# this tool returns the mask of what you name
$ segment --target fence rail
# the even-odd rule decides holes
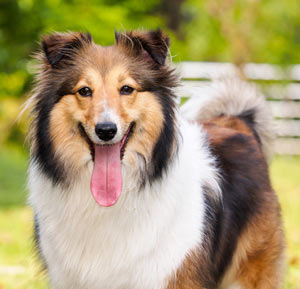
[[[182,85],[178,90],[180,97],[199,97],[204,91],[205,86],[207,86],[211,80],[229,76],[239,75],[242,73],[248,80],[253,82],[257,87],[265,95],[272,112],[274,119],[274,126],[277,137],[275,143],[275,152],[279,154],[300,154],[300,65],[295,65],[284,69],[280,66],[267,64],[259,64],[249,63],[244,65],[240,70],[230,63],[191,62],[183,62],[174,65],[180,73],[182,78]]]

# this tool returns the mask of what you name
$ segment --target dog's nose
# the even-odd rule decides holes
[[[101,123],[97,123],[95,127],[95,132],[96,134],[99,138],[100,139],[104,141],[108,141],[112,139],[113,139],[117,132],[117,127],[115,123],[111,122],[103,122]]]

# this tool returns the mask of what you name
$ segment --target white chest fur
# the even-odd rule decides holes
[[[35,165],[31,165],[29,178],[30,196],[29,201],[37,216],[40,228],[40,242],[42,254],[46,261],[52,285],[56,289],[157,289],[164,288],[168,279],[181,263],[188,252],[201,243],[204,218],[204,202],[201,185],[209,185],[217,189],[216,171],[212,165],[213,161],[204,145],[204,138],[198,127],[182,124],[183,141],[176,160],[162,181],[157,183],[138,192],[126,190],[126,183],[134,180],[124,180],[124,189],[118,202],[114,207],[106,208],[99,207],[94,200],[89,190],[90,172],[80,179],[72,191],[62,191],[59,187],[54,187],[48,179],[42,175]]]

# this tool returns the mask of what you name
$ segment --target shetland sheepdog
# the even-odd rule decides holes
[[[218,82],[212,85],[203,96],[193,98],[182,107],[182,113],[177,107],[175,89],[178,84],[178,76],[166,61],[169,49],[169,39],[161,30],[115,33],[115,45],[107,47],[96,45],[89,34],[77,33],[55,33],[41,38],[40,67],[33,95],[29,101],[32,106],[31,143],[31,160],[29,170],[29,202],[34,211],[36,245],[53,289],[233,289],[275,289],[280,287],[284,261],[284,240],[277,198],[270,184],[267,161],[272,139],[271,118],[262,96],[249,84],[234,80]]]

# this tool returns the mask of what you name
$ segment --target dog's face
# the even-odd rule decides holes
[[[95,199],[102,204],[114,201],[100,200],[103,196],[99,192],[104,187],[113,187],[111,191],[119,191],[123,183],[115,180],[120,179],[122,165],[137,170],[145,170],[147,177],[159,177],[164,169],[175,148],[174,97],[170,89],[176,85],[176,79],[165,62],[168,50],[168,39],[160,30],[148,32],[132,32],[125,34],[116,34],[116,44],[107,48],[94,44],[90,36],[86,34],[75,33],[50,35],[43,38],[42,69],[39,75],[35,103],[35,110],[33,146],[33,156],[47,175],[57,182],[70,182],[70,176],[78,175],[92,161],[94,166],[91,186]],[[98,179],[106,174],[106,181]]]
[[[68,88],[53,108],[50,115],[50,133],[53,139],[53,144],[56,152],[60,153],[70,163],[74,166],[81,166],[94,158],[94,145],[104,146],[122,143],[121,157],[126,161],[133,161],[130,151],[140,154],[147,160],[162,128],[163,118],[163,112],[157,98],[153,93],[145,90],[139,82],[132,76],[131,69],[137,68],[138,65],[132,63],[135,59],[129,59],[122,47],[101,47],[91,43],[80,54],[74,67],[70,66],[66,74],[66,78],[62,85]],[[77,74],[75,80],[73,71]]]

